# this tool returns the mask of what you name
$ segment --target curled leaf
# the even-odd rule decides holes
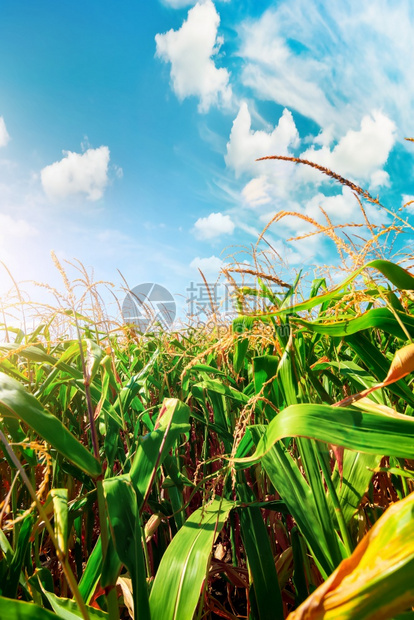
[[[326,582],[318,588],[294,611],[288,616],[288,620],[351,620],[357,618],[361,620],[386,620],[414,605],[414,585],[412,577],[414,568],[414,492],[403,500],[391,506],[377,522],[359,544],[351,556],[342,562]]]
[[[388,373],[383,383],[387,385],[399,380],[414,371],[414,344],[410,344],[402,348],[396,352]]]
[[[340,477],[341,482],[342,484],[343,474],[343,467],[344,447],[342,446],[338,446],[333,444],[329,444],[333,452],[338,465],[338,470]]]
[[[353,395],[349,396],[333,405],[336,407],[344,407],[352,404],[357,401],[367,397],[372,392],[398,381],[409,374],[414,371],[414,344],[410,344],[402,348],[396,352],[388,373],[384,381]]]
[[[130,578],[122,577],[118,577],[116,584],[121,589],[124,600],[124,602],[130,617],[133,620],[134,618],[134,606],[132,586],[132,581]]]

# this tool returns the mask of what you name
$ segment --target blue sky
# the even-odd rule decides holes
[[[413,197],[413,145],[403,139],[413,135],[414,5],[409,1],[328,2],[228,0],[152,0],[148,2],[95,0],[64,2],[37,0],[2,0],[0,11],[0,256],[18,280],[46,281],[55,286],[59,279],[49,255],[53,249],[61,260],[76,258],[95,270],[95,278],[120,283],[118,268],[131,286],[150,281],[166,285],[173,294],[184,297],[191,281],[200,282],[197,266],[213,281],[223,260],[238,247],[253,245],[267,221],[279,211],[295,211],[322,222],[321,205],[335,223],[362,220],[355,198],[314,171],[279,162],[254,162],[257,157],[275,154],[299,156],[318,162],[364,186],[394,210]],[[292,244],[285,239],[311,230],[308,223],[286,217],[271,228],[265,236],[294,269],[335,260],[331,245],[317,236]],[[384,222],[385,215],[370,207],[369,212],[376,224]],[[9,289],[8,275],[0,272],[0,292]]]

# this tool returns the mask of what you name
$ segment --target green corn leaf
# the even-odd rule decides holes
[[[155,578],[150,597],[151,620],[192,620],[200,595],[214,541],[221,530],[234,504],[226,500],[216,497],[212,503],[197,510],[187,520],[173,539],[163,556]]]
[[[191,372],[200,372],[217,375],[224,377],[231,382],[235,381],[230,377],[224,372],[215,367],[205,364],[194,364],[191,368]]]
[[[285,405],[293,405],[297,403],[297,383],[295,379],[293,356],[293,340],[291,335],[280,360],[277,373],[281,389],[285,397]]]
[[[53,593],[46,590],[42,585],[40,579],[39,581],[43,593],[49,603],[59,618],[63,620],[75,620],[82,619],[83,615],[75,601],[67,598],[59,597]],[[87,610],[90,620],[110,619],[108,613],[90,606],[87,606]]]
[[[255,507],[240,509],[240,519],[241,533],[248,560],[249,572],[252,577],[252,585],[255,595],[255,600],[260,620],[284,620],[282,599],[274,560],[267,531],[259,508]],[[240,484],[238,490],[241,500],[247,503],[254,500],[254,496],[248,492],[248,487]]]
[[[109,539],[105,559],[103,560],[100,578],[100,583],[103,588],[112,588],[116,582],[120,574],[122,567],[122,563],[115,548],[114,539],[112,535]]]
[[[280,393],[280,386],[276,380],[276,376],[279,363],[279,359],[275,356],[265,355],[263,356],[258,356],[253,358],[253,372],[255,393],[257,394],[262,393],[264,397],[265,397],[277,406],[280,406],[281,402]],[[263,410],[268,420],[273,419],[276,413],[274,409],[267,404],[263,404]],[[271,381],[272,377],[275,380]]]
[[[237,376],[240,373],[243,367],[246,354],[248,349],[249,343],[248,338],[239,339],[239,337],[235,343],[233,362],[234,370]]]
[[[277,415],[268,426],[255,451],[252,456],[233,460],[237,465],[246,467],[260,460],[272,447],[276,442],[286,437],[307,437],[362,452],[407,458],[414,458],[414,418],[397,414],[393,416],[384,413],[371,411],[363,411],[351,408],[343,408],[320,404],[297,404],[289,407]]]
[[[9,564],[13,556],[13,549],[3,531],[3,530],[0,529],[0,549],[4,557],[5,561]]]
[[[346,522],[349,523],[359,506],[361,500],[372,478],[374,472],[371,470],[377,467],[382,457],[377,455],[345,450],[343,460],[343,472],[342,481],[336,465],[333,476],[333,480],[344,517]],[[331,504],[331,514],[333,514],[333,508]]]
[[[71,347],[62,354],[61,358],[56,358],[45,352],[38,346],[29,346],[18,352],[20,356],[27,358],[28,360],[52,366],[56,370],[58,369],[74,379],[79,388],[84,388],[84,379],[82,371],[77,368],[72,364],[67,364],[65,360],[71,360],[74,356],[79,355],[79,345],[76,340]],[[112,406],[111,407],[107,400],[103,408],[117,423],[121,429],[123,426],[122,421],[116,413]],[[100,401],[101,393],[94,383],[91,383],[90,388],[91,396],[96,404]],[[0,344],[0,350],[11,351],[18,348],[15,343],[8,343],[4,344]],[[43,389],[53,377],[52,372],[44,383]]]
[[[144,562],[138,501],[129,474],[104,480],[104,489],[107,503],[110,526],[116,550],[121,561],[128,569],[132,580],[134,604],[134,619],[139,620],[150,620],[146,574]]]
[[[68,534],[68,489],[52,489],[50,493],[53,501],[55,534],[60,549],[66,557],[67,552]]]
[[[56,417],[46,411],[35,398],[30,394],[15,380],[0,372],[0,412],[4,417],[7,425],[7,417],[18,417],[24,422],[67,459],[92,477],[98,477],[101,473],[101,466],[95,458],[67,429]]]
[[[295,317],[294,321],[308,330],[317,333],[327,335],[331,337],[345,337],[367,329],[378,328],[402,340],[406,340],[407,336],[393,312],[387,308],[376,308],[368,311],[358,317],[329,323],[325,321],[311,322]],[[396,310],[394,311],[407,330],[410,335],[414,337],[414,317]]]
[[[130,472],[131,480],[138,495],[139,507],[141,510],[143,502],[151,487],[156,471],[181,433],[185,433],[189,430],[189,426],[188,422],[190,413],[189,407],[177,399],[165,399],[158,417],[155,430],[140,438],[137,450]]]
[[[345,288],[361,273],[366,269],[373,268],[381,273],[393,284],[399,289],[404,290],[414,290],[414,278],[410,273],[399,266],[389,261],[383,260],[374,260],[367,263],[363,266],[355,271],[339,285],[332,290],[328,292],[312,298],[304,302],[295,305],[290,308],[290,312],[298,312],[302,310],[309,310],[320,304],[330,301],[341,291]]]
[[[202,389],[204,389],[221,394],[243,404],[247,404],[249,397],[241,392],[229,386],[224,385],[224,384],[217,380],[207,379],[207,377],[204,381],[197,383],[195,387]]]
[[[14,598],[16,595],[23,563],[28,549],[30,537],[33,527],[33,519],[31,515],[28,515],[24,520],[21,526],[18,537],[15,551],[9,564],[8,571],[0,584],[0,592],[3,596]]]
[[[83,572],[82,577],[79,583],[79,590],[82,597],[86,604],[88,604],[92,597],[99,579],[101,572],[103,560],[102,555],[102,548],[101,537],[99,537],[88,560],[84,571]]]
[[[338,563],[338,557],[333,558],[330,543],[332,539],[332,534],[326,539],[326,523],[324,529],[321,519],[321,511],[318,507],[316,497],[311,487],[302,475],[296,462],[281,442],[280,442],[273,445],[269,451],[261,458],[261,463],[273,485],[282,498],[302,533],[323,575],[328,576],[335,568]],[[266,431],[266,426],[257,425],[248,427],[256,445],[259,445]]]
[[[89,339],[85,339],[86,345],[86,373],[89,383],[92,382],[99,368],[100,363],[104,356],[104,352],[93,340]]]
[[[11,599],[0,596],[0,617],[4,619],[17,620],[56,620],[61,617],[35,604]]]
[[[380,381],[384,380],[388,372],[390,366],[390,362],[380,350],[372,344],[368,337],[364,334],[360,333],[345,337],[345,342],[351,347],[364,363],[375,377]],[[402,379],[386,387],[392,393],[402,398],[412,406],[414,406],[414,397],[411,391],[407,385],[404,379]]]
[[[352,555],[339,566],[329,579],[310,595],[302,605],[288,616],[288,620],[303,620],[307,619],[318,620],[387,620],[406,610],[414,605],[414,538],[413,534],[414,516],[414,492],[407,497],[392,505],[375,524],[359,544]]]
[[[296,604],[303,602],[308,597],[308,584],[307,584],[305,567],[306,559],[306,547],[303,543],[303,540],[300,535],[298,528],[295,526],[291,531],[291,536],[292,548],[294,563],[294,569],[292,579],[296,592],[295,600]]]

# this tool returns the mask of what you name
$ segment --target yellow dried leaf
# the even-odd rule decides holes
[[[401,379],[414,371],[414,344],[410,344],[396,352],[388,373],[384,381],[353,395],[349,396],[333,405],[336,407],[344,407],[353,404],[362,399],[367,397],[368,395],[377,390],[393,383]]]
[[[414,344],[411,344],[404,347],[395,353],[395,355],[388,373],[383,383],[387,385],[399,380],[414,371]]]
[[[222,543],[218,543],[214,552],[213,557],[218,560],[221,561],[223,560],[226,554],[226,551]]]
[[[128,611],[129,615],[132,620],[134,619],[134,608],[132,586],[132,582],[130,578],[123,577],[119,577],[116,583],[121,589],[124,600],[125,605]]]
[[[144,533],[146,543],[150,542],[150,541],[156,532],[161,522],[161,518],[159,514],[152,514],[145,526]]]
[[[366,535],[349,558],[343,561],[330,577],[293,612],[289,615],[287,620],[355,620],[386,620],[414,605],[414,492],[390,507]]]

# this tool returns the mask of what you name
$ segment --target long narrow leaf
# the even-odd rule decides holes
[[[284,616],[282,599],[274,560],[266,527],[263,521],[260,509],[256,507],[250,507],[240,510],[240,517],[241,533],[248,560],[249,571],[252,576],[252,584],[255,594],[255,598],[260,620],[283,620]],[[245,486],[240,484],[238,488],[241,500],[247,502],[254,500]]]
[[[98,477],[101,473],[101,466],[95,458],[68,430],[59,419],[46,411],[35,398],[30,394],[15,380],[0,372],[0,412],[6,418],[10,416],[19,418],[23,421],[66,458],[92,477]]]
[[[130,479],[129,474],[108,479],[104,481],[104,488],[107,502],[110,525],[116,550],[121,561],[128,569],[132,580],[134,599],[134,620],[150,620],[146,576],[142,546],[140,520],[137,497]]]
[[[254,454],[250,457],[234,459],[234,462],[240,466],[246,467],[260,460],[271,448],[278,441],[285,437],[307,437],[345,447],[352,450],[374,454],[381,454],[406,458],[414,458],[414,418],[398,414],[394,417],[383,413],[370,411],[361,411],[350,408],[335,408],[328,405],[318,404],[299,404],[287,408],[273,419],[259,443]]]
[[[376,523],[355,550],[351,557],[344,561],[325,583],[320,586],[300,607],[289,615],[288,620],[374,620],[387,620],[414,605],[414,535],[414,492],[408,497],[390,507]]]
[[[155,578],[150,597],[151,620],[192,620],[195,609],[200,596],[203,581],[206,575],[208,562],[211,553],[214,540],[221,530],[233,505],[230,501],[216,497],[212,503],[195,511],[185,523],[173,539],[162,559]]]
[[[59,616],[35,604],[6,598],[0,596],[0,618],[15,620],[57,620]]]

